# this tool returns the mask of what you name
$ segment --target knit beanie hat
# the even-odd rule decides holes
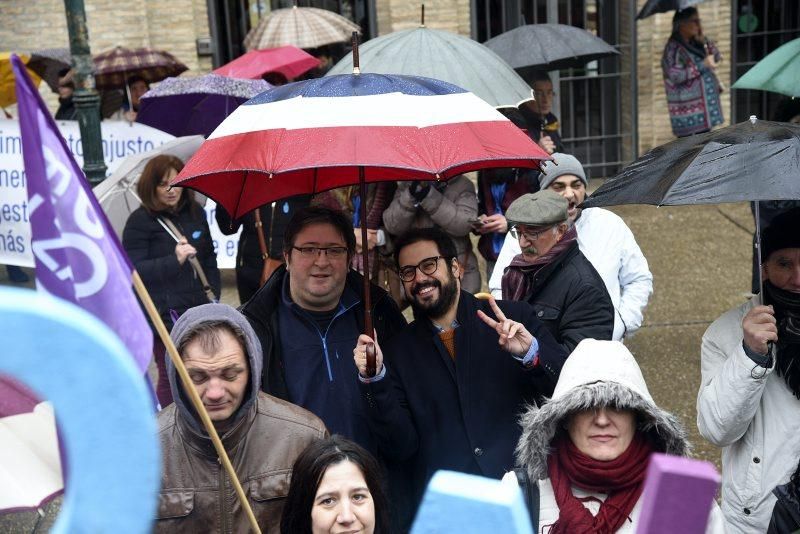
[[[561,153],[552,153],[553,161],[546,161],[542,167],[542,172],[539,176],[540,189],[544,190],[554,181],[561,176],[566,175],[573,175],[579,178],[584,184],[584,186],[588,186],[588,184],[584,170],[580,162],[572,155]]]
[[[781,249],[790,248],[800,248],[800,208],[793,208],[776,216],[767,228],[763,230],[761,237],[762,257],[762,261],[766,261],[769,257],[771,253]]]

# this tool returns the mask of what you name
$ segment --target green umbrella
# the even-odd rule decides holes
[[[775,50],[760,61],[731,86],[736,89],[751,89],[775,92],[792,97],[800,96],[800,37],[787,43]]]
[[[418,28],[396,32],[370,40],[359,47],[361,72],[370,73],[422,76],[445,81],[469,91],[495,107],[514,107],[533,98],[530,86],[501,58],[485,46],[469,38],[446,31],[427,28],[423,25]],[[333,67],[326,75],[349,74],[353,72],[352,58],[348,55]]]

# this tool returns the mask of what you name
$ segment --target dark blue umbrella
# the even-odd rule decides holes
[[[208,74],[203,76],[192,78],[168,78],[142,96],[140,108],[136,121],[158,129],[176,136],[201,135],[208,137],[218,125],[242,103],[273,87],[263,80],[250,80],[230,78],[214,74]]]

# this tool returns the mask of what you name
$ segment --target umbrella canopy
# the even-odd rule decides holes
[[[699,4],[705,0],[648,0],[639,13],[636,18],[639,19],[643,19],[652,15],[676,10],[680,10]]]
[[[769,91],[786,95],[794,98],[800,96],[800,37],[783,45],[769,54],[747,71],[732,87],[736,89],[751,89]]]
[[[615,48],[586,30],[569,25],[548,23],[524,25],[499,35],[487,41],[485,45],[502,58],[515,69],[557,70],[575,67],[582,67],[588,62],[605,57],[620,54]]]
[[[0,441],[3,453],[0,457],[0,510],[36,509],[50,498],[61,493],[63,489],[59,448],[54,413],[51,405],[37,399],[31,391],[17,382],[0,376]]]
[[[800,125],[754,120],[747,121],[707,133],[679,139],[653,149],[635,161],[597,189],[582,206],[590,207],[630,204],[677,205],[769,200],[800,199]]]
[[[260,50],[252,50],[213,71],[216,74],[233,78],[248,79],[261,79],[263,75],[272,72],[277,72],[285,76],[287,80],[293,79],[320,65],[322,61],[295,46],[288,45],[276,48]]]
[[[201,136],[197,135],[174,139],[149,152],[138,153],[127,158],[113,174],[93,188],[94,193],[107,216],[116,234],[121,238],[124,227],[130,214],[142,204],[136,193],[136,187],[140,176],[147,162],[154,157],[163,154],[168,154],[176,156],[185,162],[193,155],[202,144],[205,139]]]
[[[27,64],[27,68],[35,72],[50,88],[53,92],[58,92],[58,73],[66,68],[71,68],[71,56],[70,51],[66,48],[52,48],[48,49],[41,49],[30,52],[30,59]]]
[[[156,128],[176,136],[198,135],[207,136],[229,115],[242,103],[271,88],[270,84],[262,80],[252,80],[236,79],[214,74],[209,74],[193,78],[168,78],[142,96],[140,106],[136,121]]]
[[[514,107],[533,98],[530,87],[506,62],[488,48],[469,38],[445,31],[422,27],[396,32],[370,40],[359,47],[361,72],[423,76],[442,80],[466,89],[495,107]],[[353,68],[352,56],[346,56],[328,72],[328,76],[351,73]]]
[[[442,81],[418,77],[364,73],[327,77],[289,84],[266,92],[240,106],[209,138],[172,183],[202,191],[219,203],[235,218],[271,201],[299,194],[310,194],[338,187],[360,183],[360,174],[366,182],[446,179],[464,172],[492,167],[536,167],[541,160],[549,158],[530,138],[492,107],[471,93]]]
[[[249,32],[244,40],[244,44],[247,50],[276,48],[286,45],[291,45],[301,48],[315,48],[334,43],[344,42],[349,40],[353,31],[360,32],[360,27],[348,19],[332,11],[317,8],[292,6],[294,7],[275,10],[259,21],[258,25]]]
[[[95,56],[94,61],[96,85],[98,89],[125,88],[127,79],[133,76],[140,76],[150,83],[157,82],[169,77],[176,76],[189,69],[171,54],[165,51],[143,48],[130,49],[119,46]]]
[[[0,52],[0,108],[4,108],[16,103],[15,78],[11,65],[11,52]],[[29,74],[34,85],[38,87],[39,83],[41,82],[41,78],[26,65]],[[29,55],[22,54],[18,54],[23,63],[28,63],[30,59]]]

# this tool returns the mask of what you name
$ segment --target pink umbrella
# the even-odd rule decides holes
[[[271,72],[278,72],[290,80],[299,76],[320,65],[321,61],[301,49],[294,46],[289,45],[276,48],[257,50],[252,50],[232,61],[214,70],[214,74],[235,78],[246,79],[259,79],[265,74]]]

